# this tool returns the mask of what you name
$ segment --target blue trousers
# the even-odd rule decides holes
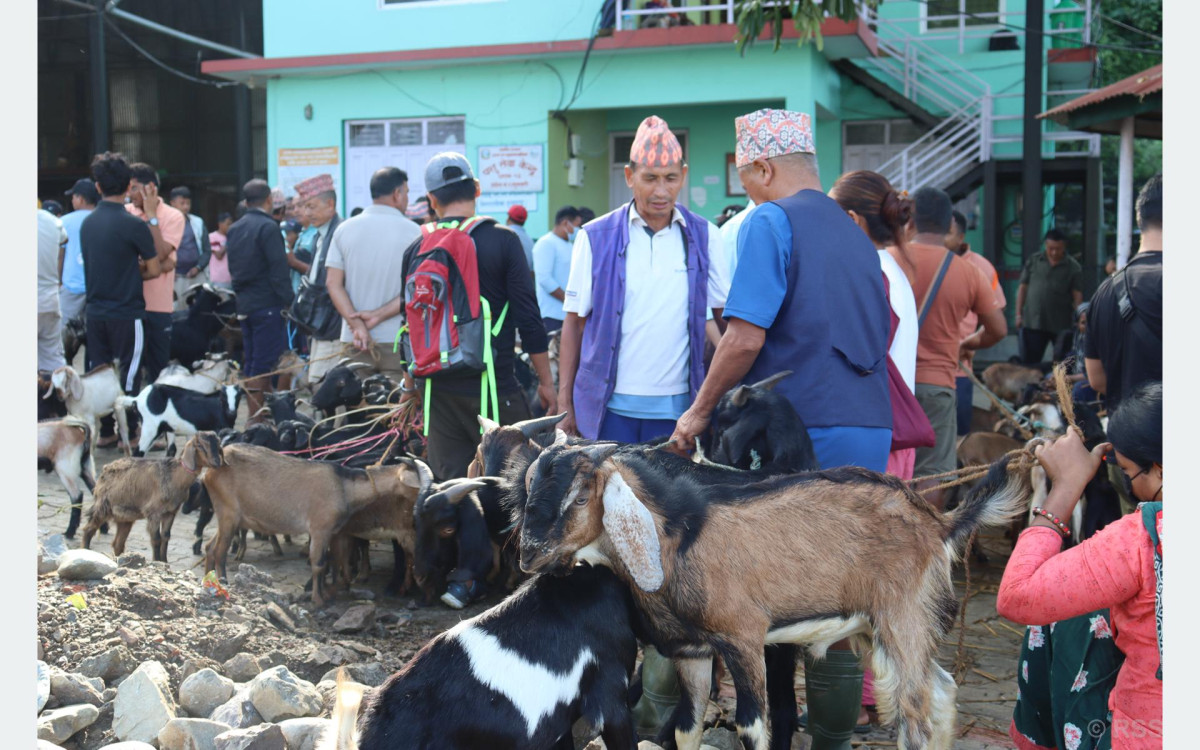
[[[956,377],[957,413],[957,436],[964,436],[970,432],[973,410],[973,382],[965,376]]]
[[[858,466],[882,473],[886,471],[887,462],[891,444],[892,429],[839,426],[808,429],[816,457],[822,469],[829,469],[841,466]]]
[[[607,410],[598,432],[598,439],[604,441],[614,441],[622,443],[638,443],[661,437],[669,437],[673,432],[676,424],[676,420],[662,419],[643,419],[624,416]]]

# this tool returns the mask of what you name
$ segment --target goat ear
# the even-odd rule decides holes
[[[185,446],[180,456],[180,462],[186,469],[192,472],[197,472],[195,440],[193,437]],[[191,489],[189,491],[189,498],[185,505],[189,504],[193,502]],[[190,512],[185,509],[185,513]],[[195,485],[197,482],[193,484],[193,489]]]
[[[664,575],[661,562],[660,545],[652,514],[637,497],[618,471],[612,471],[603,493],[603,525],[621,561],[631,574],[636,584],[644,591],[653,593],[662,586]]]
[[[203,444],[205,448],[206,457],[210,466],[216,468],[224,465],[223,456],[223,451],[220,442],[215,433],[211,432],[206,432],[197,436],[203,438]]]
[[[482,415],[477,415],[477,419],[482,429],[484,434],[488,433],[500,428],[500,424]]]
[[[71,399],[77,401],[82,399],[84,394],[84,390],[82,381],[78,373],[73,370],[68,370],[66,374],[68,388]]]
[[[731,399],[733,406],[740,408],[745,406],[746,403],[751,392],[751,387],[743,385],[735,389],[732,394]]]
[[[401,482],[408,487],[419,490],[422,488],[422,477],[419,469],[416,467],[415,462],[403,462],[402,465],[406,470],[401,472]]]
[[[794,373],[792,370],[784,370],[763,380],[753,384],[751,388],[759,388],[767,390],[772,390],[777,383]]]

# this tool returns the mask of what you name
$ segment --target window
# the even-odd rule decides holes
[[[465,154],[465,119],[461,117],[436,117],[345,121],[346,159],[344,177],[346,209],[370,204],[369,181],[373,172],[381,167],[394,166],[407,172],[412,200],[424,193],[424,170],[428,161],[434,154],[445,151],[454,151]]]
[[[954,29],[959,26],[960,0],[929,0],[921,5],[926,18],[925,30],[947,29]],[[962,11],[964,15],[962,20],[964,26],[994,26],[1002,23],[1002,19],[998,14],[1004,13],[1003,0],[964,0]],[[939,16],[956,16],[953,18],[936,18]]]

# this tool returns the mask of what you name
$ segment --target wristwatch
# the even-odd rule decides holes
[[[148,224],[155,227],[159,226],[159,221],[157,217],[156,217],[148,219]]]

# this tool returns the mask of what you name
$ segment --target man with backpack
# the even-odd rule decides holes
[[[515,329],[520,329],[523,349],[530,355],[539,378],[539,402],[551,414],[557,405],[547,353],[547,339],[521,242],[513,232],[496,224],[494,219],[474,215],[480,187],[465,156],[452,151],[435,155],[426,166],[425,183],[431,205],[440,221],[422,225],[421,236],[405,250],[402,274],[405,281],[401,294],[380,308],[354,313],[369,329],[394,316],[401,315],[405,358],[410,368],[403,381],[404,399],[420,397],[426,405],[424,420],[430,466],[439,480],[463,477],[480,441],[480,414],[504,425],[530,418],[530,409],[513,373]]]

